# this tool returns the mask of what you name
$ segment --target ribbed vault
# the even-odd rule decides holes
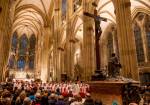
[[[51,18],[52,18],[53,14],[53,5],[54,5],[52,0],[17,0],[15,4],[14,14],[13,25],[13,32],[16,31],[18,32],[18,35],[22,35],[24,33],[28,35],[26,36],[29,36],[33,34],[33,32],[36,36],[41,34],[41,31],[43,27],[49,26]]]

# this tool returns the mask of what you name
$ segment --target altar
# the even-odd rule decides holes
[[[34,72],[32,71],[24,71],[14,70],[10,70],[9,73],[9,77],[14,79],[17,80],[23,80],[30,79],[34,79]]]

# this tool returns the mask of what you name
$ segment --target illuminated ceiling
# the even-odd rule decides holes
[[[107,22],[102,22],[101,26],[103,29],[104,30],[108,25],[108,24],[112,23],[116,23],[116,17],[114,13],[114,6],[111,0],[96,0],[99,1],[98,6],[99,15],[103,17],[108,18],[109,21]],[[148,10],[150,7],[150,1],[148,0],[130,0],[131,2],[131,10],[132,14],[133,12],[136,8],[144,8]]]
[[[16,31],[17,29],[18,35],[23,35],[21,34],[25,33],[29,36],[34,33],[35,35],[39,35],[43,26],[47,26],[48,25],[50,20],[50,16],[52,16],[52,7],[53,9],[52,1],[50,0],[17,0],[15,4],[14,18],[13,23],[13,31]]]
[[[98,4],[97,11],[98,9],[98,14],[102,17],[104,17],[108,19],[108,21],[107,22],[103,22],[103,21],[101,22],[101,26],[103,33],[105,30],[109,30],[107,29],[110,24],[116,24],[116,17],[114,13],[114,6],[112,2],[112,0],[96,0],[94,1]],[[131,2],[131,10],[132,18],[138,13],[134,12],[137,10],[135,9],[140,9],[142,13],[143,11],[142,12],[143,8],[145,10],[149,10],[150,12],[150,1],[148,0],[130,0]],[[76,33],[75,37],[80,40],[82,40],[83,36],[83,20],[80,19],[80,16],[77,22],[76,21],[75,30],[75,35]],[[92,6],[92,3],[91,4]]]
[[[21,35],[24,33],[28,34],[26,35],[30,35],[33,33],[36,35],[40,35],[42,27],[44,26],[48,26],[52,17],[53,13],[53,9],[54,3],[53,5],[53,0],[16,0],[15,7],[15,15],[14,19],[13,28],[14,31],[17,30],[18,34]],[[97,7],[100,16],[108,18],[108,22],[101,22],[102,31],[103,30],[105,30],[107,26],[111,23],[116,23],[116,18],[114,12],[114,8],[113,4],[111,0],[94,0],[98,2],[98,7]],[[144,8],[148,10],[150,7],[150,1],[148,0],[131,0],[131,9],[132,13],[135,9],[136,8]],[[83,35],[82,28],[83,27],[82,23],[83,23],[82,19],[79,19],[76,24],[75,27],[75,33],[77,33],[79,39],[80,39],[84,38],[80,35]]]

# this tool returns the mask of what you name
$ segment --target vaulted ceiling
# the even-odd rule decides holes
[[[99,15],[103,17],[108,18],[109,21],[107,22],[102,22],[101,27],[102,25],[103,29],[105,29],[109,23],[116,23],[116,17],[114,11],[114,6],[112,0],[97,0],[98,4],[98,7]],[[131,2],[131,10],[133,17],[132,15],[132,19],[136,13],[134,15],[134,13],[136,9],[141,9],[141,13],[143,9],[148,10],[149,10],[150,6],[150,1],[148,0],[130,0]]]
[[[51,23],[49,23],[51,19],[53,11],[53,1],[51,0],[16,0],[14,7],[14,13],[13,26],[13,30],[16,31],[17,29],[18,35],[23,35],[21,34],[25,33],[29,36],[34,33],[35,35],[39,35],[43,26],[47,26]]]
[[[98,5],[97,9],[98,11],[98,15],[101,15],[99,16],[104,17],[108,19],[108,21],[106,22],[104,22],[102,20],[101,25],[102,31],[104,32],[108,30],[109,30],[108,27],[113,24],[116,24],[116,17],[114,11],[114,6],[112,0],[95,0],[95,1]],[[150,0],[130,0],[131,2],[131,8],[132,20],[135,16],[136,14],[137,16],[137,12],[145,12],[147,11],[148,13],[148,10],[150,15]],[[73,26],[75,30],[74,29],[75,38],[77,38],[77,39],[82,41],[83,37],[83,18],[82,20],[83,15],[82,12],[79,11],[79,14],[74,13],[77,15],[78,19],[74,18],[74,20],[77,22],[73,23],[72,27]],[[64,36],[62,40],[62,43],[66,42],[65,41],[66,35],[65,35],[66,33],[64,32]],[[91,4],[92,6],[92,3],[93,2],[89,1]],[[102,35],[104,35],[103,32]]]
[[[35,35],[39,35],[41,34],[41,30],[43,26],[47,26],[51,24],[50,23],[53,14],[54,0],[16,0],[15,2],[14,9],[15,7],[14,12],[13,29],[14,31],[17,30],[18,34],[21,35],[24,33],[28,34],[26,35],[31,35],[33,32]],[[108,18],[108,22],[102,22],[101,25],[103,30],[111,23],[116,23],[116,18],[114,12],[114,8],[113,4],[111,0],[94,0],[98,2],[98,6],[97,8],[100,16]],[[148,10],[150,7],[150,1],[148,0],[131,0],[131,8],[132,14],[134,17],[134,13],[135,9],[139,8],[144,8]],[[78,20],[80,21],[76,23],[80,25],[79,26],[82,27],[82,20]],[[80,31],[82,30],[79,28],[80,29],[77,33],[81,35],[81,33],[84,34]],[[75,25],[77,26],[79,25]]]

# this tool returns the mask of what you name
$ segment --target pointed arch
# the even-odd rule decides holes
[[[17,15],[21,10],[29,9],[30,8],[38,12],[38,13],[42,18],[44,22],[44,26],[47,26],[48,24],[48,17],[46,17],[46,14],[41,11],[38,7],[32,4],[27,4],[25,5],[19,6],[19,7],[15,9],[15,14],[13,15]]]
[[[149,14],[150,16],[150,9],[143,7],[139,6],[135,8],[134,8],[131,13],[132,22],[135,18],[136,16],[139,12],[141,12],[147,14]]]

